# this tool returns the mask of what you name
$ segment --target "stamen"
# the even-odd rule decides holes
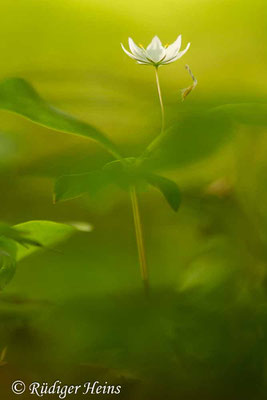
[[[168,42],[167,45],[166,43],[164,47],[166,48],[170,47],[169,46]]]
[[[143,45],[139,43],[139,47],[143,49],[144,49],[144,46]]]

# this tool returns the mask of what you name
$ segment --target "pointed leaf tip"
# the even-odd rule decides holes
[[[154,174],[149,174],[147,177],[147,181],[153,186],[160,190],[163,195],[172,209],[176,212],[178,211],[181,201],[181,194],[178,185],[173,181],[167,178]]]

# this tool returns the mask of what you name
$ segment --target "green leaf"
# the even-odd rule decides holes
[[[55,183],[54,190],[54,201],[56,202],[75,198],[80,196],[86,193],[92,195],[96,194],[99,190],[110,182],[110,175],[108,171],[102,170],[98,170],[87,173],[80,174],[64,175],[58,178]]]
[[[2,289],[10,282],[14,275],[16,270],[16,263],[27,256],[38,251],[43,247],[48,248],[68,238],[75,232],[80,229],[75,227],[75,224],[70,225],[48,221],[31,221],[19,224],[12,227],[4,223],[0,223],[0,289]]]
[[[8,224],[1,222],[0,223],[0,236],[4,235],[11,230],[12,232],[12,229]]]
[[[2,235],[0,238],[0,290],[1,290],[10,282],[14,275],[16,270],[16,251],[17,251],[15,242],[13,240],[6,238]]]
[[[119,152],[111,140],[93,126],[79,120],[72,116],[53,107],[43,100],[28,82],[19,78],[10,78],[1,82],[0,87],[0,109],[7,110],[22,116],[30,120],[35,123],[54,130],[86,137],[95,140],[105,147],[105,148],[117,158],[120,158]]]
[[[191,110],[182,114],[178,114],[179,120],[163,134],[156,138],[147,148],[142,156],[144,167],[152,169],[161,169],[173,167],[183,167],[189,164],[195,163],[217,151],[222,146],[233,137],[236,124],[245,124],[255,126],[267,126],[267,104],[263,103],[246,103],[228,104],[201,110]]]
[[[238,123],[246,124],[250,125],[267,126],[267,104],[263,103],[243,103],[239,104],[227,104],[213,108],[210,112],[214,114],[223,115]]]
[[[73,233],[77,231],[76,227],[65,224],[48,221],[29,221],[29,222],[18,224],[13,227],[18,231],[24,232],[27,238],[31,240],[36,241],[41,244],[44,248],[50,248],[54,245],[70,237]],[[40,250],[40,248],[30,244],[27,248],[17,242],[16,247],[16,261],[19,261],[27,256]]]
[[[146,177],[141,169],[135,166],[136,158],[125,158],[121,160],[116,160],[108,163],[100,170],[92,171],[87,173],[67,175],[60,176],[55,182],[54,191],[54,201],[57,202],[75,198],[85,194],[94,195],[105,186],[113,184],[118,186],[124,190],[128,190],[130,185],[135,185],[143,189],[145,185]]]
[[[144,171],[141,166],[137,163],[137,159],[134,157],[128,157],[121,160],[116,160],[108,163],[102,168],[109,173],[109,177],[110,181],[116,185],[124,190],[129,190],[130,185],[135,185],[139,191],[143,191],[146,186],[146,182],[144,174]]]
[[[15,229],[7,224],[1,222],[0,225],[0,235],[2,235],[7,238],[12,239],[17,242],[25,246],[29,245],[40,246],[41,246],[40,243],[39,243],[35,240],[30,239],[24,236],[24,232],[20,232]]]
[[[172,209],[175,211],[177,211],[180,205],[181,201],[181,194],[179,189],[176,183],[169,179],[158,175],[153,174],[149,174],[148,176],[147,174],[147,181],[153,186],[160,190],[163,195]]]
[[[160,170],[165,168],[182,167],[197,162],[210,155],[217,150],[232,137],[233,131],[233,124],[228,117],[220,113],[210,113],[210,111],[190,112],[180,116],[180,120],[171,127],[163,134],[154,140],[148,147],[142,156],[142,164],[144,168]]]

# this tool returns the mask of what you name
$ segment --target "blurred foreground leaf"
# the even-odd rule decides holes
[[[30,221],[28,222],[22,223],[14,226],[15,229],[22,232],[25,232],[27,238],[38,241],[42,247],[47,248],[61,241],[65,240],[71,236],[77,229],[73,226],[65,224],[48,221]],[[27,247],[17,244],[16,260],[19,261],[29,255],[37,251],[38,251],[38,247],[31,245]]]
[[[10,282],[14,275],[16,270],[16,244],[13,240],[9,239],[4,236],[0,236],[0,290],[1,290]]]
[[[239,104],[228,104],[216,107],[212,111],[213,115],[218,115],[224,116],[229,118],[233,121],[237,123],[260,126],[267,126],[267,104],[261,103],[243,103]]]
[[[38,124],[54,130],[77,135],[89,138],[95,140],[103,146],[116,157],[118,157],[118,150],[109,138],[108,138],[96,128],[82,121],[80,121],[74,117],[55,108],[45,102],[28,82],[19,78],[11,78],[3,81],[0,85],[0,108],[20,115]]]
[[[7,238],[12,239],[16,242],[21,244],[22,245],[26,246],[29,245],[37,246],[41,246],[41,244],[35,240],[25,237],[24,232],[20,232],[15,229],[7,224],[5,223],[0,223],[0,235],[3,235]]]
[[[210,111],[189,112],[180,117],[180,120],[171,127],[163,134],[156,138],[146,149],[142,156],[142,163],[146,168],[159,170],[167,168],[178,167],[182,167],[197,162],[203,158],[208,156],[218,149],[228,140],[232,137],[233,131],[233,125],[229,118],[219,113],[210,113]]]
[[[36,252],[42,248],[46,248],[66,239],[72,235],[78,229],[73,226],[49,221],[31,221],[10,227],[6,224],[0,223],[0,289],[3,289],[10,281],[14,276],[16,269],[16,262],[19,261],[29,255]]]
[[[163,134],[153,140],[142,155],[143,163],[146,167],[159,170],[164,168],[181,167],[197,162],[215,152],[229,140],[232,138],[237,124],[244,124],[258,126],[267,126],[267,104],[261,103],[246,103],[242,104],[227,104],[207,109],[188,112],[179,116],[179,120]]]

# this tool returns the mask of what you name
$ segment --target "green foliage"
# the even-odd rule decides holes
[[[16,269],[16,244],[13,240],[9,239],[4,236],[1,236],[0,239],[0,290],[2,290],[12,279],[15,273]]]
[[[73,234],[76,230],[73,226],[49,221],[30,221],[11,227],[7,224],[3,223],[0,224],[0,289],[2,289],[10,282],[14,275],[16,270],[16,263],[27,256],[43,248],[47,249],[57,243],[66,239]]]
[[[153,186],[160,190],[162,194],[163,194],[171,208],[175,211],[177,211],[180,205],[181,201],[181,196],[179,188],[176,183],[171,180],[161,176],[154,174],[147,174],[147,181]]]
[[[118,160],[105,165],[103,169],[80,174],[65,175],[58,178],[55,184],[55,201],[71,199],[86,193],[93,195],[109,184],[115,184],[127,190],[132,184],[140,188],[147,182],[160,190],[173,210],[177,211],[180,204],[180,191],[176,184],[168,179],[151,173],[150,170],[181,166],[196,162],[215,151],[231,137],[236,123],[262,125],[266,124],[266,104],[229,104],[214,108],[193,112],[185,113],[179,116],[179,120],[171,127],[153,140],[139,159],[131,158],[121,158],[117,149],[110,140],[95,128],[54,108],[45,102],[27,82],[21,79],[11,78],[2,82],[0,86],[0,108],[16,113],[25,117],[36,123],[58,131],[84,136],[96,140],[115,156]],[[6,234],[25,245],[25,238],[18,238],[17,233],[6,227]],[[29,245],[38,246],[37,242],[30,243],[33,239],[27,238]]]
[[[252,125],[257,126],[262,126],[267,127],[267,104],[261,103],[241,103],[239,104],[227,104],[216,107],[212,110],[211,109],[211,114],[224,116],[230,119],[236,123]]]
[[[102,133],[97,129],[92,126],[73,117],[53,107],[44,101],[28,82],[19,78],[11,78],[3,81],[0,85],[0,108],[20,115],[38,124],[57,131],[78,135],[95,140],[103,146],[114,155],[119,157],[118,152],[114,144]]]
[[[133,158],[129,158],[109,163],[104,166],[102,170],[98,170],[87,173],[81,174],[65,175],[60,177],[56,180],[54,190],[56,202],[75,198],[85,194],[93,196],[104,187],[113,184],[125,190],[129,190],[130,186],[134,185],[142,191],[148,184],[157,188],[162,193],[173,210],[177,211],[180,204],[180,192],[176,183],[171,180],[155,174],[149,173],[138,164],[137,160]]]
[[[54,198],[55,202],[72,199],[80,196],[87,193],[93,195],[98,192],[101,188],[110,183],[109,179],[109,175],[106,171],[102,170],[98,170],[87,173],[81,174],[64,175],[58,178],[55,183],[54,192]]]
[[[28,222],[22,223],[14,226],[15,229],[20,232],[25,232],[26,237],[31,240],[38,241],[44,249],[48,249],[52,246],[64,240],[68,239],[71,235],[77,231],[77,230],[74,226],[66,224],[58,223],[50,221],[30,221]],[[31,244],[26,247],[18,243],[17,245],[16,260],[19,261],[29,255],[37,251],[38,251],[38,247]]]
[[[217,151],[223,144],[232,139],[237,126],[241,124],[267,127],[267,105],[263,103],[242,103],[240,104],[226,104],[216,107],[207,107],[203,109],[197,110],[192,109],[188,112],[178,114],[178,119],[166,132],[159,136],[153,141],[149,145],[141,157],[146,168],[159,169],[182,167],[195,163]]]
[[[217,150],[233,136],[233,124],[228,117],[219,113],[211,113],[209,109],[200,110],[187,112],[179,116],[179,120],[174,123],[166,132],[157,137],[146,149],[142,156],[142,161],[146,168],[159,170],[169,168],[183,167],[190,164],[195,163],[204,158],[209,156]]]
[[[82,197],[79,201],[52,205],[48,198],[51,188],[50,180],[62,175],[86,173],[101,169],[111,158],[95,144],[83,137],[49,131],[1,110],[0,143],[1,220],[23,221],[39,218],[59,221],[92,219],[96,228],[92,235],[76,235],[56,252],[37,247],[37,253],[22,260],[15,278],[0,295],[0,365],[7,362],[0,370],[0,399],[13,399],[9,384],[22,377],[26,384],[35,381],[52,383],[58,378],[64,383],[78,383],[95,380],[122,385],[123,391],[118,400],[266,400],[267,386],[267,147],[266,112],[262,103],[266,103],[266,0],[244,1],[189,1],[139,0],[133,1],[0,0],[1,77],[19,74],[33,84],[49,103],[81,116],[123,147],[123,155],[138,156],[160,129],[160,111],[152,69],[135,64],[122,53],[119,42],[127,43],[128,34],[146,46],[155,32],[166,43],[183,34],[183,45],[190,41],[192,45],[185,57],[159,70],[166,117],[168,135],[143,164],[147,172],[170,177],[182,188],[183,206],[177,215],[162,206],[158,193],[148,191],[141,202],[141,214],[144,219],[144,233],[151,284],[150,300],[143,299],[129,199],[121,191],[105,190],[105,199],[98,195],[94,202]],[[184,68],[185,63],[190,64],[200,83],[184,103],[180,103],[180,89],[190,84]],[[2,242],[1,258],[13,251]],[[8,351],[5,358],[2,351],[7,345]],[[17,89],[11,102],[16,102]]]
[[[18,243],[25,246],[30,245],[37,246],[37,247],[42,245],[36,240],[28,237],[27,238],[27,233],[23,232],[24,231],[21,232],[5,223],[0,222],[0,235],[13,240]]]
[[[2,82],[0,86],[0,108],[16,113],[25,117],[36,123],[58,131],[84,136],[98,141],[119,160],[106,165],[103,169],[80,174],[65,175],[57,179],[55,186],[55,201],[65,200],[77,197],[85,193],[92,195],[107,185],[112,184],[128,189],[129,185],[137,185],[141,187],[143,182],[147,182],[158,188],[163,194],[172,208],[177,211],[180,203],[180,193],[176,184],[164,178],[151,175],[150,170],[181,166],[196,162],[215,151],[232,136],[235,123],[259,124],[266,124],[266,104],[239,104],[227,105],[195,112],[185,113],[179,116],[179,120],[170,128],[151,143],[137,162],[130,158],[122,159],[117,149],[110,140],[95,128],[47,104],[27,82],[21,79],[11,78]]]

